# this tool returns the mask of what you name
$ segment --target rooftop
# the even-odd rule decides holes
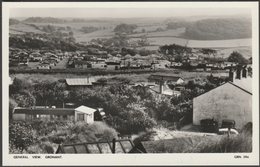
[[[63,145],[59,145],[59,146],[56,152],[58,154],[78,154],[76,153],[82,154],[86,153],[95,154],[102,154],[113,153],[112,150],[112,140],[111,142],[107,141],[108,142],[99,142],[85,143],[69,144]],[[115,153],[128,153],[133,149],[134,145],[132,141],[127,139],[125,140],[116,140],[115,145]]]
[[[95,82],[94,79],[90,78],[67,78],[66,81],[67,84],[71,86],[85,86],[83,85],[87,86],[92,85],[92,82]]]
[[[79,107],[74,110],[80,112],[87,114],[91,114],[95,112],[97,110],[89,107],[87,107],[82,105],[82,106]]]

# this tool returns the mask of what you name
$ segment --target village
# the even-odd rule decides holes
[[[9,55],[10,67],[34,69],[64,69],[68,68],[83,69],[110,70],[143,69],[164,69],[169,68],[182,69],[186,69],[198,71],[225,70],[236,67],[239,63],[229,61],[226,59],[213,59],[217,54],[217,50],[211,49],[204,49],[209,51],[209,53],[203,53],[203,49],[199,49],[195,48],[189,53],[183,52],[181,59],[175,58],[173,57],[167,60],[162,53],[158,53],[142,56],[139,54],[132,55],[128,54],[123,55],[119,53],[115,53],[112,55],[106,51],[96,49],[90,53],[86,51],[68,52],[63,52],[60,50],[55,51],[33,50],[26,50],[22,49],[10,48],[10,57]],[[249,59],[248,61],[252,63],[252,59]]]
[[[252,78],[253,74],[252,63],[252,55],[248,54],[247,46],[235,46],[222,44],[191,47],[189,40],[183,45],[172,43],[154,47],[144,34],[139,40],[132,41],[139,32],[134,31],[138,26],[130,24],[120,24],[114,27],[115,32],[112,37],[94,39],[84,43],[76,42],[72,27],[63,28],[48,25],[21,23],[16,23],[33,27],[38,31],[45,31],[45,33],[38,33],[27,32],[23,34],[12,34],[9,38],[9,119],[10,152],[20,154],[27,153],[31,154],[40,153],[57,154],[98,153],[181,153],[220,152],[252,152]],[[85,31],[108,30],[105,28],[83,27]],[[157,28],[153,33],[161,33],[163,30]],[[125,32],[116,32],[117,28],[121,30],[123,26]],[[242,53],[241,48],[247,50]],[[146,49],[152,47],[157,49]]]

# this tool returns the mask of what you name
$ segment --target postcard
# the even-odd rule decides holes
[[[101,166],[116,165],[259,165],[259,33],[258,2],[233,2],[58,2],[3,2],[2,75],[2,123],[3,165],[21,166],[76,165],[80,166],[97,165]]]

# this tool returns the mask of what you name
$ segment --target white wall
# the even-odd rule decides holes
[[[26,115],[24,114],[13,114],[13,120],[18,120],[16,121],[21,120],[25,120]]]
[[[88,123],[89,124],[93,123],[94,121],[94,113],[89,115],[88,114],[84,114],[84,121]],[[76,114],[83,114],[81,112],[75,111],[75,119],[73,119],[77,122],[78,121],[77,118],[78,115]]]
[[[234,86],[229,83],[227,83],[210,91],[204,94],[193,99],[193,125],[200,125],[200,119],[214,118],[218,120],[220,126],[223,119],[230,119],[235,120],[236,124],[236,128],[240,129],[248,122],[252,122],[252,96],[244,91]]]

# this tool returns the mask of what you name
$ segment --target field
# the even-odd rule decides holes
[[[10,27],[11,32],[9,33],[24,33],[29,32],[38,33],[38,34],[45,33],[41,31],[36,29],[35,27],[25,24],[21,23],[18,23],[20,24],[16,24],[11,26]]]
[[[163,45],[176,44],[189,47],[196,48],[225,48],[246,47],[251,46],[251,38],[240,39],[224,40],[191,40],[180,37],[185,32],[185,28],[181,28],[168,30],[165,28],[166,24],[155,22],[149,21],[142,23],[139,19],[138,21],[134,21],[130,19],[130,23],[138,25],[138,27],[135,34],[129,35],[130,41],[134,41],[139,40],[141,36],[145,35],[150,43],[150,46],[145,47],[148,49],[150,47],[155,48]],[[114,34],[113,30],[115,26],[124,22],[121,20],[91,20],[87,22],[73,23],[62,23],[58,24],[42,23],[32,23],[39,27],[46,25],[51,25],[59,27],[65,27],[70,26],[77,42],[85,43],[97,38],[111,38]],[[10,33],[14,34],[18,34],[28,32],[41,33],[45,33],[27,24],[20,23],[16,24],[10,26]],[[96,31],[91,33],[84,33],[79,30],[85,26],[92,26],[100,29]],[[154,31],[158,28],[162,28],[164,31]],[[142,29],[145,29],[146,33],[142,33]]]

